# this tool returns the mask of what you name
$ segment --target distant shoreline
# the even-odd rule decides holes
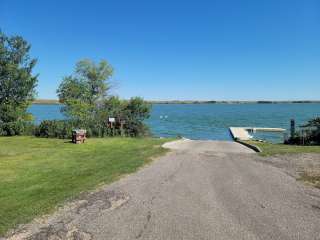
[[[284,103],[293,104],[302,103],[306,104],[311,103],[320,103],[320,100],[305,100],[285,101],[261,101],[263,100],[255,101],[217,101],[211,100],[211,101],[181,100],[170,100],[166,101],[146,101],[152,104],[280,104]],[[33,104],[49,104],[47,105],[56,104],[61,104],[58,100],[54,99],[38,99],[34,101],[33,100]]]
[[[320,103],[320,100],[306,100],[286,101],[199,101],[185,100],[187,101],[179,100],[172,100],[168,101],[146,101],[152,104],[269,104],[290,103]],[[38,99],[32,102],[34,104],[61,104],[58,100],[54,99]]]
[[[288,103],[292,104],[299,103],[320,103],[320,100],[313,100],[289,101],[184,101],[174,100],[172,101],[148,101],[149,103],[156,104],[275,104]]]
[[[57,104],[61,104],[58,100],[52,99],[37,99],[33,101],[32,104],[50,104],[48,105]]]

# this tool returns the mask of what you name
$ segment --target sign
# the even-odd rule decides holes
[[[109,118],[108,120],[110,123],[114,123],[115,122],[115,118]]]

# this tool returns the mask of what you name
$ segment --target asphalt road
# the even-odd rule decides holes
[[[244,146],[233,142],[209,141],[180,141],[182,142],[166,145],[174,150],[170,153],[137,172],[101,189],[94,193],[66,207],[40,225],[32,225],[25,227],[33,234],[21,232],[15,238],[44,239],[161,239],[165,240],[174,239],[229,239],[282,239],[320,239],[320,191],[304,186],[278,168],[259,161],[260,157]]]

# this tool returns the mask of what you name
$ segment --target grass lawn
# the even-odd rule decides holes
[[[248,143],[254,145],[258,147],[262,150],[261,155],[266,156],[278,154],[282,154],[299,153],[320,153],[320,146],[300,146],[292,145],[278,144],[274,144],[266,142],[250,141],[245,141]]]
[[[7,230],[16,226],[21,223],[25,223],[31,220],[35,217],[52,211],[58,204],[74,197],[81,192],[92,189],[103,183],[109,183],[116,180],[122,175],[132,173],[145,164],[150,162],[152,157],[165,153],[165,149],[161,148],[161,144],[169,140],[161,139],[153,139],[149,138],[143,139],[116,138],[102,139],[88,139],[86,143],[77,145],[69,143],[65,140],[53,139],[47,139],[31,137],[0,137],[0,236],[4,234]]]

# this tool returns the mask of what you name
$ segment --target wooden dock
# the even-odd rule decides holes
[[[230,127],[229,129],[232,136],[234,140],[246,141],[252,139],[252,136],[248,133],[251,132],[261,131],[266,132],[285,132],[286,130],[287,129],[279,128],[267,128],[249,127]]]

